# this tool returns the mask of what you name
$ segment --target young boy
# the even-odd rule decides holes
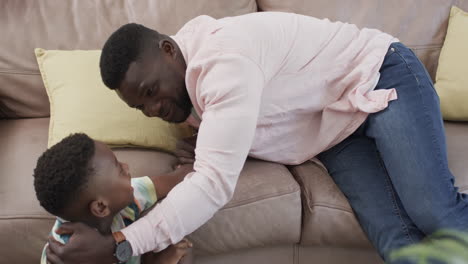
[[[131,178],[128,165],[117,160],[114,154],[105,144],[93,140],[85,134],[73,134],[55,145],[42,154],[34,171],[34,185],[37,197],[41,205],[50,213],[58,217],[53,227],[51,234],[58,242],[67,243],[72,236],[61,234],[60,225],[66,221],[81,222],[97,229],[100,233],[105,234],[116,232],[138,219],[143,211],[155,205],[157,198],[161,199],[193,169],[193,165],[184,165],[172,172],[164,175],[145,177]],[[192,246],[189,241],[184,240],[159,253],[148,253],[140,257],[133,257],[126,263],[133,264],[139,263],[170,264],[176,264],[187,254],[187,250]],[[42,253],[41,264],[46,264],[46,245]]]

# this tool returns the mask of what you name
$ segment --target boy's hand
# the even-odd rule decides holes
[[[193,244],[188,240],[184,238],[182,241],[174,245],[174,246],[176,249],[176,254],[181,254],[183,255],[181,259],[179,260],[178,264],[191,264],[194,262],[193,259]]]
[[[151,176],[150,178],[153,182],[159,200],[166,197],[169,192],[179,183],[183,181],[186,175],[193,171],[193,164],[184,164],[182,165],[178,165],[174,170],[169,173],[161,175]]]
[[[170,246],[164,250],[158,253],[147,253],[142,256],[142,263],[145,264],[193,264],[193,256],[191,248],[193,246],[191,242],[184,238],[182,241],[174,245]]]
[[[190,137],[182,139],[178,141],[176,147],[175,154],[178,159],[179,163],[182,164],[194,163],[195,161],[195,150],[197,138],[197,135],[195,135]]]

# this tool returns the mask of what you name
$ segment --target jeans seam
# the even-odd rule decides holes
[[[396,196],[395,192],[392,187],[391,179],[385,166],[385,165],[380,157],[380,154],[377,150],[376,153],[379,157],[379,162],[385,173],[385,180],[387,192],[391,197],[391,198],[393,205],[394,211],[399,219],[400,219],[401,225],[403,232],[404,233],[406,238],[409,242],[413,243],[415,242],[411,236],[409,230],[409,229],[403,219],[402,216],[400,209],[397,203]]]
[[[395,191],[392,189],[391,184],[392,186],[391,178],[384,164],[383,165],[383,161],[380,157],[380,162],[384,169],[386,173],[386,183],[388,184],[389,192],[392,197],[392,202],[393,200],[394,204],[396,210],[395,211],[400,219],[403,231],[406,233],[406,237],[411,243],[415,242],[411,236],[408,227],[404,221],[401,215],[401,213],[397,204]],[[401,58],[409,72],[415,79],[417,83],[418,89],[419,94],[420,92],[419,88],[420,86],[420,81],[407,61],[401,54],[397,48],[393,47],[394,48],[394,52],[392,53],[395,53]],[[408,216],[409,218],[409,213]]]
[[[447,179],[447,172],[449,173],[451,172],[446,170],[448,169],[445,165],[449,166],[447,164],[443,164],[442,159],[442,153],[441,149],[437,143],[436,145],[437,139],[437,138],[434,132],[435,128],[431,122],[431,118],[429,114],[429,108],[426,101],[425,100],[421,100],[422,102],[422,106],[424,111],[424,115],[426,120],[426,126],[430,128],[431,138],[431,142],[436,150],[437,160],[439,164],[438,169],[439,167],[439,173],[444,176],[444,180],[446,180],[450,182],[448,177]],[[454,215],[453,211],[452,210],[449,212],[459,224],[463,224],[464,223],[460,221],[460,217],[458,215]],[[421,98],[423,98],[420,81],[419,83],[418,81],[418,93]],[[435,231],[436,230],[421,230],[426,233],[431,233]],[[453,183],[451,187],[450,185],[449,187],[454,188]],[[441,168],[442,168],[445,167],[445,169],[440,169]],[[437,225],[435,228],[438,229]],[[414,75],[413,71],[412,74]]]
[[[420,85],[420,81],[416,74],[414,72],[409,64],[406,60],[400,53],[397,48],[396,50],[396,47],[394,53],[397,53],[399,56],[404,62],[409,71],[413,76],[416,80],[419,88]]]
[[[437,161],[439,164],[438,168],[445,167],[442,161],[442,152],[440,148],[434,144],[437,140],[437,138],[434,132],[435,128],[431,122],[431,118],[429,114],[429,108],[427,104],[426,100],[422,100],[423,96],[421,89],[422,86],[421,81],[411,67],[408,62],[395,47],[395,51],[400,57],[402,59],[411,75],[416,79],[417,83],[418,94],[422,102],[421,106],[424,112],[425,120],[425,124],[427,128],[430,128],[431,143],[433,144],[436,151]],[[413,221],[416,226],[421,229],[422,232],[427,233],[431,233],[435,230],[425,230],[428,228],[422,227],[417,223]],[[447,169],[439,169],[438,173],[445,176],[445,180],[450,180],[446,177]],[[450,214],[455,218],[458,223],[461,223],[458,216],[454,215],[452,211]],[[410,50],[410,51],[416,58],[416,55]],[[430,79],[427,75],[427,71],[425,73],[429,80]],[[435,93],[434,85],[431,85],[434,90]]]

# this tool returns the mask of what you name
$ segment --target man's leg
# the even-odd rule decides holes
[[[376,89],[383,89],[396,88],[398,99],[389,103],[389,107],[383,111],[370,115],[365,124],[365,134],[374,140],[396,191],[407,213],[418,228],[428,235],[441,228],[453,228],[468,231],[468,197],[464,194],[458,193],[458,189],[454,185],[454,179],[448,167],[445,138],[443,123],[439,107],[439,100],[429,76],[413,52],[400,43],[392,44],[381,69],[381,77]]]
[[[345,195],[350,203],[363,229],[374,246],[384,259],[388,259],[388,254],[394,249],[420,241],[425,236],[412,222],[409,218],[393,188],[392,184],[375,145],[375,141],[361,134],[361,129],[339,144],[317,156],[324,164],[337,185]]]

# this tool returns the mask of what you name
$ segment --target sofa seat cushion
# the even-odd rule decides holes
[[[194,244],[197,254],[203,255],[216,254],[239,249],[283,244],[298,243],[300,238],[301,220],[301,212],[300,189],[298,184],[284,165],[251,159],[247,161],[240,175],[232,200],[223,208],[215,214],[213,218],[191,235],[189,237]]]
[[[314,159],[298,166],[292,166],[290,169],[296,179],[301,186],[302,192],[303,214],[303,223],[301,240],[301,244],[307,246],[335,247],[368,248],[372,247],[366,236],[362,230],[347,200],[321,163]]]
[[[301,244],[308,246],[322,246],[345,247],[368,248],[372,247],[360,226],[346,198],[333,181],[321,163],[317,160],[312,160],[301,165],[290,168],[294,176],[301,186],[302,191],[303,211],[303,227],[301,239]],[[451,171],[455,177],[455,185],[459,187],[461,192],[468,192],[468,123],[445,122],[447,142],[449,166]]]
[[[0,247],[0,256],[2,256],[2,263],[38,263],[42,247],[52,224],[53,218],[42,209],[37,201],[33,187],[32,171],[35,166],[37,158],[46,148],[47,142],[48,118],[26,120],[10,121],[0,120],[0,145],[3,151],[0,157],[0,245],[8,245]]]

